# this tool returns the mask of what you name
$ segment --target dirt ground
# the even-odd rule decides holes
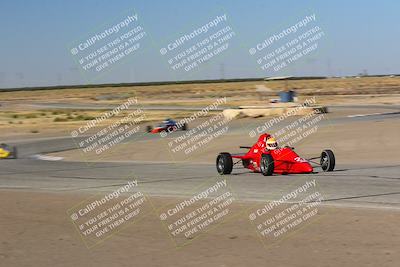
[[[143,103],[154,104],[177,102],[177,103],[190,101],[202,105],[210,99],[224,96],[232,98],[238,98],[248,99],[248,101],[255,101],[261,97],[256,88],[267,88],[265,95],[276,97],[279,91],[293,89],[300,95],[361,95],[384,94],[400,94],[400,77],[370,77],[354,78],[356,77],[300,80],[247,81],[243,82],[203,83],[173,84],[165,85],[137,86],[105,87],[62,89],[30,91],[8,92],[2,92],[0,100],[5,101],[41,101],[45,100],[53,102],[57,101],[78,103],[97,102],[119,103],[124,99],[134,96],[138,97]]]
[[[168,235],[156,214],[150,214],[144,219],[126,228],[93,248],[87,249],[67,215],[66,211],[88,196],[81,194],[10,191],[2,190],[0,196],[0,221],[2,232],[0,239],[0,266],[98,266],[264,266],[397,266],[400,259],[400,234],[398,227],[400,212],[389,210],[340,208],[334,207],[321,207],[316,219],[285,239],[269,244],[262,243],[257,235],[255,230],[244,213],[240,214],[233,219],[224,222],[216,228],[200,236],[181,248],[177,248]],[[159,206],[165,199],[153,198],[152,202]],[[241,203],[241,207],[250,205],[253,203]]]
[[[68,104],[94,104],[103,105],[110,104],[117,105],[123,103],[129,98],[136,97],[141,105],[173,106],[204,107],[213,103],[218,98],[227,97],[227,103],[221,106],[233,107],[247,105],[267,105],[270,99],[279,98],[279,92],[283,90],[295,90],[300,103],[311,96],[315,96],[318,105],[344,104],[348,105],[371,104],[400,104],[400,77],[370,77],[352,78],[335,78],[311,80],[233,82],[196,84],[181,84],[142,86],[110,87],[66,89],[61,89],[30,91],[0,92],[0,134],[8,139],[15,137],[19,138],[31,136],[36,137],[44,135],[56,136],[62,132],[67,134],[89,120],[103,114],[104,110],[57,109],[35,106],[31,104],[51,103]],[[146,112],[146,120],[153,121],[158,121],[167,117],[176,118],[184,118],[189,112],[174,110],[167,111],[153,110]]]

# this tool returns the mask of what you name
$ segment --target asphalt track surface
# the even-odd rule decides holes
[[[319,192],[323,195],[325,204],[343,206],[377,208],[400,209],[400,164],[384,165],[377,164],[373,165],[353,164],[337,165],[334,172],[325,173],[317,168],[315,174],[301,175],[276,175],[267,177],[238,168],[233,170],[232,175],[220,176],[216,173],[215,164],[140,162],[108,162],[94,163],[38,160],[35,155],[76,148],[75,142],[69,137],[58,137],[15,141],[19,151],[19,159],[0,160],[0,189],[38,191],[65,192],[87,192],[110,191],[126,184],[128,180],[137,179],[140,186],[140,190],[148,194],[156,196],[185,197],[193,195],[193,190],[205,183],[213,183],[218,180],[226,179],[232,191],[236,195],[236,199],[246,201],[265,201],[276,200],[304,183],[315,179]],[[399,123],[400,119],[399,108],[393,106],[377,114],[353,117],[339,116],[326,122],[331,125],[349,123],[356,121],[389,120]],[[160,138],[156,135],[142,135],[131,138],[144,139]],[[232,128],[231,134],[243,131],[242,127]],[[352,109],[355,107],[334,107],[338,110]]]

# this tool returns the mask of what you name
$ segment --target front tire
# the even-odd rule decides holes
[[[146,132],[150,133],[152,131],[153,127],[151,126],[146,126]]]
[[[334,154],[331,150],[327,149],[322,151],[321,156],[320,162],[322,170],[325,172],[328,172],[333,170],[335,166],[335,158]]]
[[[262,156],[260,162],[260,167],[261,173],[265,176],[270,176],[273,174],[274,168],[274,161],[271,155],[269,154],[262,154]]]
[[[244,159],[243,161],[242,159],[242,164],[244,168],[248,168],[250,164],[250,160],[246,159]]]
[[[187,122],[186,124],[185,122],[182,126],[181,130],[184,131],[186,131],[188,128]]]
[[[166,128],[166,132],[168,133],[172,133],[172,132],[176,131],[177,127],[176,129],[176,126],[170,126]]]
[[[226,152],[223,152],[219,154],[216,160],[216,166],[217,170],[220,175],[230,174],[232,172],[233,166],[233,162],[231,154]]]

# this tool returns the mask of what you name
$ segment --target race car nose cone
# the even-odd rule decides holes
[[[305,163],[298,163],[298,168],[300,172],[309,173],[313,172],[313,167],[307,162],[303,162]]]
[[[313,167],[307,162],[298,162],[294,164],[293,164],[292,168],[292,172],[295,173],[309,173],[313,172]]]

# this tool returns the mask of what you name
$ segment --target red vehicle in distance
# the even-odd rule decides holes
[[[242,162],[243,167],[255,172],[260,172],[265,176],[269,176],[273,174],[302,174],[313,173],[314,169],[311,163],[313,163],[321,167],[324,172],[331,171],[335,168],[335,157],[332,151],[328,149],[322,151],[321,156],[308,159],[304,159],[297,154],[292,147],[284,147],[280,148],[273,137],[270,134],[266,133],[261,135],[256,143],[250,147],[240,146],[240,148],[249,149],[247,153],[237,154],[232,154],[225,152],[219,154],[216,160],[216,165],[218,173],[222,175],[229,174],[232,172],[233,166],[240,162]],[[233,159],[238,159],[238,162],[233,163]],[[317,158],[320,162],[314,162]]]

